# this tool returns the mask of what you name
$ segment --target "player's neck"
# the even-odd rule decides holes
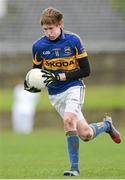
[[[59,40],[60,40],[60,39],[62,35],[62,29],[60,29],[60,35],[55,39],[53,40],[51,40],[49,41],[56,42]]]

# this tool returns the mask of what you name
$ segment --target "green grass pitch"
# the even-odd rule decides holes
[[[124,96],[125,90],[125,85],[118,86],[112,85],[111,86],[107,85],[108,86],[87,86],[86,91],[85,102],[84,107],[88,110],[92,110],[90,109],[96,110],[109,109],[118,109],[125,110],[125,94]],[[11,107],[13,102],[13,93],[12,89],[0,89],[0,112],[7,112],[11,111]],[[41,95],[39,102],[38,101],[37,111],[52,110],[53,110],[47,95],[47,90],[46,90],[42,92]]]
[[[69,164],[66,145],[66,140],[65,135],[62,129],[56,129],[50,128],[48,129],[42,129],[39,131],[34,130],[33,134],[27,135],[17,135],[11,132],[1,132],[0,135],[0,178],[3,179],[26,179],[54,179],[58,178],[59,179],[63,179],[63,170],[69,170]],[[80,141],[80,169],[81,173],[79,178],[90,179],[114,178],[116,179],[125,178],[125,144],[124,140],[121,144],[115,144],[105,132],[97,138],[90,142],[84,142]],[[125,132],[121,130],[122,133],[122,137],[125,136]]]

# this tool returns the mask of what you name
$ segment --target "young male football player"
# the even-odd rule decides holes
[[[90,72],[90,67],[87,53],[83,44],[79,36],[71,32],[65,31],[63,28],[63,14],[58,10],[52,7],[43,10],[40,21],[44,35],[43,37],[42,37],[34,43],[32,48],[33,56],[33,68],[40,68],[46,78],[45,82],[48,89],[49,98],[52,104],[63,119],[65,134],[66,132],[67,144],[71,166],[70,171],[64,171],[64,176],[79,176],[80,173],[79,168],[79,136],[83,141],[87,141],[91,140],[103,132],[107,132],[115,143],[121,143],[121,138],[119,132],[115,129],[112,123],[111,117],[104,117],[103,122],[97,123],[88,124],[83,115],[81,111],[81,107],[83,103],[85,91],[85,86],[82,78],[89,76]],[[29,89],[25,80],[25,89],[26,89],[32,92],[36,92],[40,90],[33,88]]]

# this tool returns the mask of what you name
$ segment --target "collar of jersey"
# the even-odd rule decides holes
[[[46,37],[49,41],[54,42],[56,42],[60,40],[65,39],[65,34],[63,30],[61,28],[61,33],[59,37],[57,39],[53,40],[51,40],[47,37]]]

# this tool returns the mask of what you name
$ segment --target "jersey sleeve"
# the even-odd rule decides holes
[[[74,41],[76,53],[76,59],[87,57],[87,53],[84,46],[82,41],[80,37],[76,35],[76,37],[75,35],[73,39]]]
[[[33,44],[32,49],[32,55],[33,59],[31,60],[33,60],[33,64],[38,65],[42,64],[42,58],[40,54],[38,49],[36,48],[35,44]]]

